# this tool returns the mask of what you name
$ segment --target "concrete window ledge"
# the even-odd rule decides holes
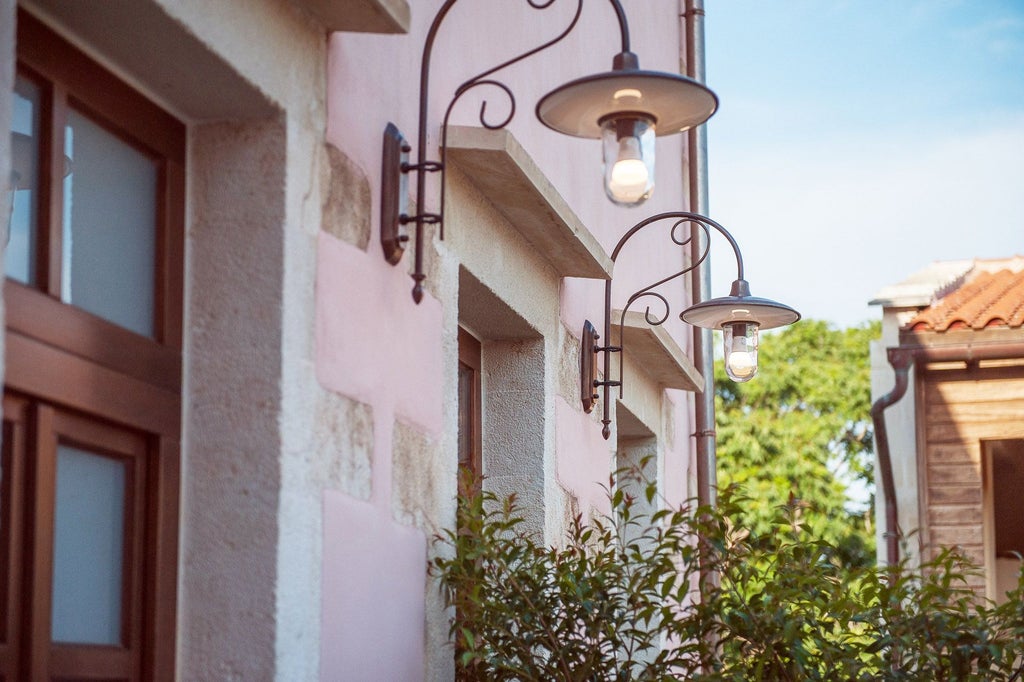
[[[339,31],[390,34],[401,34],[408,33],[410,22],[410,9],[406,0],[292,0],[292,2],[313,14],[329,32]]]
[[[449,126],[446,161],[460,170],[527,241],[548,259],[560,277],[575,277],[597,279],[610,279],[613,263],[602,247],[511,133],[506,129],[492,130],[479,127]]]
[[[667,388],[678,389],[697,392],[702,392],[704,384],[703,377],[666,329],[661,326],[652,327],[647,323],[643,313],[631,310],[626,315],[621,329],[624,351],[635,359],[648,375]],[[612,314],[613,323],[616,327],[623,311],[615,309]],[[618,334],[613,330],[613,338],[618,340]]]

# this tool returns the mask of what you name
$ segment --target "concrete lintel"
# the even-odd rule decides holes
[[[324,26],[328,32],[338,31],[389,34],[407,34],[410,26],[410,9],[406,0],[291,0],[297,5],[311,12]]]
[[[610,279],[613,264],[603,248],[512,134],[507,129],[491,130],[481,127],[449,126],[446,160],[461,169],[479,190],[539,252],[547,258],[560,276],[599,279]]]
[[[621,329],[624,351],[636,359],[652,379],[668,388],[698,392],[702,392],[704,384],[703,377],[670,334],[661,326],[652,326],[648,324],[643,313],[632,311],[627,313]],[[622,310],[614,310],[612,314],[613,323],[617,326],[622,314]]]

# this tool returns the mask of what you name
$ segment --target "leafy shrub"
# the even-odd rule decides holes
[[[587,523],[576,517],[560,547],[545,546],[523,529],[514,496],[500,501],[486,491],[459,495],[457,526],[435,539],[443,546],[430,566],[454,612],[452,631],[458,680],[702,681],[795,680],[1019,680],[1024,666],[1024,579],[1005,604],[997,606],[969,590],[965,578],[975,569],[953,550],[915,570],[904,564],[893,568],[848,567],[835,546],[806,537],[796,504],[779,509],[769,535],[755,539],[732,523],[744,501],[725,491],[717,509],[683,507],[643,514],[638,500],[620,488],[610,494],[612,513]],[[635,485],[649,506],[657,494],[653,484]]]

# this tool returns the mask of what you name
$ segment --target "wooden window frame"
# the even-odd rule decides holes
[[[166,380],[180,387],[180,365],[183,289],[182,282],[186,136],[185,126],[53,32],[31,14],[18,9],[17,67],[19,74],[33,81],[41,88],[42,98],[38,210],[39,240],[36,256],[37,285],[33,287],[6,280],[5,295],[12,303],[8,311],[8,327],[51,344],[69,329],[48,329],[38,309],[55,304],[70,308],[60,313],[66,325],[75,327],[74,333],[97,339],[87,357],[128,375],[139,369],[135,360],[123,358],[141,352],[145,371],[155,364],[170,365]],[[63,228],[63,153],[65,125],[69,108],[74,107],[93,121],[157,163],[158,181],[154,297],[154,339],[145,338],[79,309],[60,303],[61,244]],[[98,349],[131,342],[127,334],[137,341],[128,353],[105,353]],[[153,345],[165,348],[164,357],[153,358]],[[180,358],[174,368],[173,356]]]
[[[145,473],[150,447],[145,436],[45,405],[36,406],[37,440],[34,461],[34,530],[33,575],[52,575],[55,525],[55,505],[58,445],[69,445],[126,463],[124,522],[124,543],[122,555],[121,646],[111,646],[52,642],[51,603],[52,588],[48,580],[45,589],[33,590],[33,598],[38,600],[30,615],[33,646],[29,662],[31,670],[46,670],[49,677],[62,678],[84,674],[89,676],[122,679],[139,679],[141,670],[143,581]]]
[[[20,626],[22,615],[20,594],[23,594],[24,536],[23,530],[24,522],[25,457],[20,455],[27,447],[29,420],[29,401],[3,395],[3,437],[0,473],[0,564],[0,624],[0,679],[9,680],[20,679],[19,653],[23,639]]]
[[[470,468],[478,480],[483,474],[482,458],[482,346],[479,340],[460,326],[458,330],[458,362],[460,367],[466,367],[472,374],[470,404],[468,408],[469,413],[467,422],[470,426]],[[460,404],[458,408],[461,415],[466,406]]]
[[[4,525],[0,532],[8,560],[1,570],[0,675],[7,679],[78,678],[90,667],[92,676],[134,680],[175,680],[181,408],[186,127],[54,32],[36,17],[20,8],[17,14],[17,72],[41,87],[40,165],[36,285],[4,280],[6,311],[4,412],[5,432],[3,485]],[[157,163],[157,195],[153,338],[142,336],[60,300],[60,248],[63,196],[63,131],[69,105]],[[144,451],[134,450],[135,496],[124,527],[133,551],[126,553],[123,606],[132,612],[122,620],[127,653],[119,664],[108,647],[51,643],[50,617],[53,481],[57,437],[118,457],[129,456],[114,446],[120,437],[144,445]],[[25,456],[11,455],[21,446]]]

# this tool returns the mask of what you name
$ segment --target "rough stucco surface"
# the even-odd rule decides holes
[[[365,250],[369,243],[371,235],[371,188],[366,174],[346,155],[331,144],[327,144],[328,176],[324,184],[327,189],[323,210],[323,229],[329,234]]]
[[[444,485],[445,481],[453,479],[456,475],[456,459],[442,456],[440,439],[435,435],[428,434],[414,426],[396,420],[393,431],[392,449],[393,455],[393,512],[395,519],[408,525],[414,525],[428,532],[439,532],[434,516],[438,500],[451,494],[450,485]]]
[[[543,342],[540,338],[514,341],[485,341],[482,346],[484,411],[483,444],[485,485],[499,495],[517,493],[528,528],[544,532],[545,477],[543,467],[545,451],[544,432],[545,415],[540,397],[544,388],[544,365]]]
[[[449,225],[446,229],[446,247],[456,254],[461,264],[502,302],[506,310],[519,317],[538,335],[550,333],[557,321],[559,280],[543,255],[538,253],[475,188],[460,172],[448,172],[449,198],[446,208]],[[497,314],[492,313],[488,325],[505,326]],[[484,330],[484,337],[493,338],[488,330]]]
[[[557,360],[557,381],[558,395],[568,403],[572,405],[581,404],[581,388],[580,365],[581,342],[579,338],[575,336],[563,325],[559,325],[559,333],[560,347]]]
[[[426,433],[415,426],[396,420],[393,435],[393,487],[392,509],[394,519],[400,523],[418,528],[429,538],[439,534],[444,527],[450,527],[455,515],[455,482],[457,478],[457,457],[449,456],[455,449],[453,439]],[[429,577],[425,579],[425,630],[423,641],[429,680],[451,680],[454,674],[452,649],[448,643],[448,618],[450,613],[445,609],[441,592],[434,580]],[[429,542],[427,548],[430,557],[447,550],[444,546]],[[447,432],[453,435],[457,430],[456,424]]]
[[[622,378],[624,382],[622,397],[618,398],[618,391],[609,394],[616,396],[643,425],[653,433],[663,434],[662,412],[663,398],[663,390],[631,355],[628,348],[621,354],[622,364]],[[618,376],[619,357],[612,357],[612,377]],[[613,331],[614,342],[618,344],[618,335]]]
[[[690,473],[695,477],[695,470],[690,464],[693,424],[688,406],[690,394],[676,390],[666,390],[662,408],[662,418],[663,430],[660,436],[660,440],[664,453],[658,475],[663,484],[662,491],[665,496],[665,503],[669,506],[679,506],[696,495],[689,491]]]
[[[280,285],[282,258],[279,231],[282,220],[284,128],[276,122],[250,124],[215,124],[193,127],[190,145],[193,185],[188,271],[203,286],[190,288],[187,350],[188,398],[186,402],[187,427],[183,468],[183,568],[181,578],[181,673],[184,679],[264,679],[274,671],[276,555],[277,551],[280,435],[279,430],[281,352]],[[249,202],[239,203],[232,199],[240,193],[253,195]]]
[[[243,389],[234,399],[248,405],[221,411],[202,428],[197,416],[186,421],[185,432],[197,449],[184,448],[185,471],[206,444],[205,427],[242,434],[242,442],[258,438],[263,424],[273,424],[277,435],[263,446],[274,451],[274,467],[241,469],[258,487],[276,491],[276,503],[257,514],[237,517],[237,526],[222,528],[221,542],[235,542],[233,535],[257,534],[256,547],[267,553],[258,564],[243,560],[232,565],[206,566],[219,584],[217,598],[189,592],[192,581],[186,564],[181,572],[179,674],[184,679],[312,679],[319,669],[322,510],[319,495],[338,458],[320,458],[313,418],[322,412],[323,396],[313,374],[313,299],[316,235],[323,204],[319,169],[327,165],[323,144],[325,44],[322,29],[289,4],[266,0],[243,3],[210,3],[199,0],[157,0],[155,12],[145,8],[146,2],[102,4],[112,18],[99,24],[136,80],[151,84],[159,99],[188,120],[236,120],[206,137],[192,136],[192,152],[209,166],[204,179],[200,164],[189,170],[190,213],[187,322],[197,308],[230,318],[238,309],[252,306],[271,323],[237,329],[232,351],[243,357],[267,343],[275,344],[274,356],[259,366],[263,378],[280,396],[275,404]],[[258,130],[272,125],[280,147],[269,168],[229,148],[218,147],[216,137],[236,129]],[[191,481],[184,486],[183,562],[194,534],[213,540],[203,523],[230,499],[219,499],[210,483],[209,498],[189,498]],[[239,369],[231,363],[232,349],[224,349],[206,365],[186,370],[186,405],[193,384],[232,385]],[[228,240],[209,252],[202,236],[203,192],[219,189],[215,208],[234,221]],[[258,246],[267,252],[238,271],[226,270],[220,259],[235,260]],[[137,14],[151,24],[118,30],[116,20]],[[231,278],[231,296],[218,296],[217,278]],[[274,580],[238,578],[238,572],[268,573]],[[195,543],[192,554],[208,562],[203,544]],[[200,259],[207,259],[209,270],[191,270]],[[125,35],[145,35],[142,43],[123,40]],[[244,606],[258,600],[260,610],[249,613]],[[265,416],[258,421],[245,411],[260,410]],[[268,235],[260,232],[264,220],[272,226]],[[121,48],[140,52],[135,59]],[[259,637],[247,630],[259,626]]]
[[[641,482],[652,481],[665,481],[664,477],[658,477],[659,450],[657,440],[652,434],[648,437],[620,439],[616,459],[616,469],[628,471],[627,476],[617,478],[617,484],[636,498],[634,510],[638,513],[651,514],[657,510],[659,502],[657,497],[649,502],[645,494],[645,487]],[[638,474],[642,476],[642,481],[634,480],[632,476]],[[641,528],[634,526],[631,530],[639,535]],[[659,485],[659,494],[662,492]]]
[[[326,392],[318,403],[313,421],[317,427],[314,432],[315,446],[315,460],[324,468],[325,482],[329,487],[342,491],[353,497],[365,500],[369,499],[371,492],[373,450],[375,441],[372,406],[352,400],[337,394]]]

